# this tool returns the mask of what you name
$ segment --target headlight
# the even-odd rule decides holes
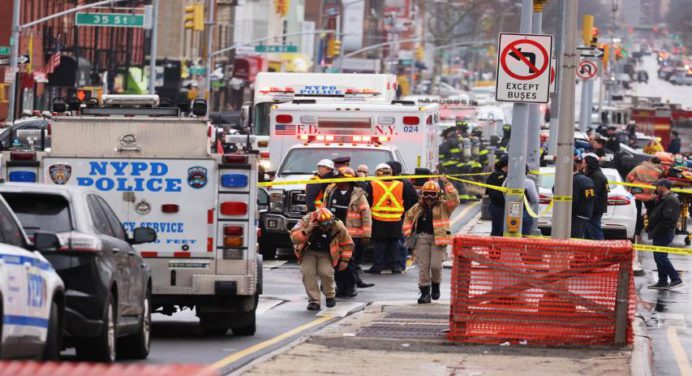
[[[282,190],[277,192],[271,192],[270,195],[270,201],[269,208],[270,212],[275,212],[282,213],[283,211],[283,194]]]
[[[265,171],[271,171],[271,161],[269,160],[264,159],[259,162],[259,163],[264,170]]]

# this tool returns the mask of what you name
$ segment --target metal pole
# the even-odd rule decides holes
[[[560,97],[560,119],[559,123],[554,200],[555,200],[552,218],[552,239],[570,239],[571,226],[573,166],[573,136],[575,102],[574,104],[577,57],[576,43],[577,33],[577,20],[578,0],[565,0],[566,12],[564,51],[561,61],[561,69],[562,73],[560,85],[562,89]]]
[[[588,85],[586,80],[580,80],[581,86],[581,98],[580,102],[579,125],[579,129],[582,133],[586,131],[588,112]]]
[[[205,90],[205,98],[209,101],[210,105],[212,100],[211,95],[211,80],[212,62],[213,56],[212,52],[213,44],[213,29],[215,22],[215,13],[214,6],[216,0],[208,0],[208,12],[206,26],[207,41],[206,56],[206,67]]]
[[[7,119],[9,123],[13,122],[15,118],[16,96],[16,92],[17,88],[16,83],[16,76],[18,68],[19,39],[20,25],[20,7],[21,5],[20,0],[14,0],[12,18],[12,31],[10,41],[10,61],[9,70],[11,75],[13,76],[9,86],[8,114]]]
[[[592,126],[593,97],[594,83],[595,77],[590,79],[585,82],[586,86],[584,88],[587,92],[587,101],[586,108],[587,112],[586,117],[586,125],[584,131]]]
[[[527,148],[527,164],[531,172],[528,177],[537,185],[538,175],[534,172],[539,170],[540,166],[540,138],[541,126],[543,123],[539,104],[529,104],[529,110]],[[532,32],[535,34],[542,34],[542,21],[543,3],[538,1],[534,0],[532,26]],[[532,222],[531,233],[538,233],[538,221],[537,219]],[[531,208],[535,214],[539,209],[539,202],[531,203]]]
[[[514,103],[513,108],[512,131],[509,144],[509,169],[506,181],[506,185],[511,191],[506,194],[504,230],[503,232],[504,236],[521,237],[523,206],[523,192],[525,184],[525,169],[527,161],[527,144],[529,113],[529,106],[525,103]],[[531,33],[532,27],[533,0],[522,0],[520,31],[522,33]]]
[[[556,36],[555,37],[555,47],[553,55],[558,57],[557,71],[555,79],[556,81],[556,89],[551,102],[551,115],[549,128],[548,151],[548,155],[556,156],[557,147],[559,108],[559,103],[560,93],[562,89],[561,85],[563,72],[559,67],[561,62],[560,58],[562,54],[562,46],[563,42],[566,16],[566,11],[565,0],[559,0],[559,18]]]
[[[149,89],[149,94],[155,94],[156,72],[157,47],[158,23],[158,16],[159,0],[152,0],[152,28],[150,38],[151,38],[150,57],[150,66]]]

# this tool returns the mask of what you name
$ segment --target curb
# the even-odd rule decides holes
[[[630,360],[630,374],[633,376],[654,376],[653,365],[653,347],[651,339],[647,331],[644,319],[640,316],[636,316],[633,324],[634,338],[633,347]]]

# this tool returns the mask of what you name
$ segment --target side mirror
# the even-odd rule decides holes
[[[59,250],[61,245],[58,237],[55,233],[41,232],[36,232],[34,235],[34,247],[36,251],[43,252],[54,252]]]
[[[275,178],[277,171],[266,171],[265,173],[269,178],[269,180],[273,180]]]
[[[151,228],[147,227],[140,227],[134,229],[132,238],[130,239],[130,243],[134,245],[138,244],[151,243],[157,241],[157,236],[156,231]]]

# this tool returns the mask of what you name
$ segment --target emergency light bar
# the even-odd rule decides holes
[[[152,107],[157,107],[159,104],[159,95],[134,95],[130,94],[124,95],[112,95],[106,94],[102,96],[102,104],[105,106],[129,106]]]

